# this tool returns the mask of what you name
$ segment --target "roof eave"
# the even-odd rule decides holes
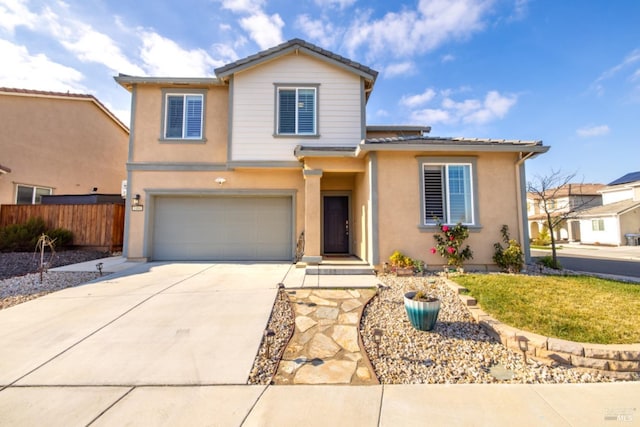
[[[321,150],[319,149],[315,149],[312,147],[305,147],[299,145],[295,147],[294,152],[295,157],[299,160],[302,160],[306,157],[313,157],[336,158],[357,158],[357,147],[353,147],[353,150],[349,151],[341,150],[336,149],[336,150],[327,149],[327,148]]]
[[[220,79],[213,77],[210,78],[206,77],[155,77],[133,76],[124,74],[120,74],[114,77],[114,80],[123,87],[129,91],[131,91],[133,86],[137,84],[162,85],[172,85],[199,86],[221,85],[225,84]]]

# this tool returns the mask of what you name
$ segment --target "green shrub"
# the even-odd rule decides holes
[[[56,246],[61,247],[69,245],[72,240],[72,235],[71,231],[60,228],[52,230],[48,230],[43,219],[39,217],[35,217],[29,219],[25,224],[13,224],[0,228],[0,251],[5,252],[26,252],[33,251],[37,244],[39,238],[43,233],[48,235],[52,239],[56,239]]]
[[[539,246],[547,246],[551,244],[551,238],[548,227],[545,225],[542,230],[539,234],[538,237],[532,240],[532,244]]]
[[[508,227],[507,225],[502,225],[501,232],[503,238],[503,242],[507,245],[506,249],[499,243],[494,244],[494,250],[493,260],[502,270],[511,273],[516,273],[521,271],[524,264],[524,256],[520,244],[515,240],[510,238]]]
[[[53,241],[56,248],[63,248],[71,245],[73,238],[73,234],[70,230],[62,228],[57,228],[47,232],[48,237]]]
[[[550,254],[540,258],[537,263],[542,265],[548,268],[550,268],[558,270],[562,269],[561,263],[557,262],[554,263],[553,258]]]

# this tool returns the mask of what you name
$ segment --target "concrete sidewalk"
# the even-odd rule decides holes
[[[13,387],[0,392],[0,424],[15,426],[39,425],[58,426],[81,426],[145,425],[154,426],[363,426],[566,426],[640,426],[640,385],[633,383],[546,385],[398,385],[376,386],[311,386],[185,385],[90,387]]]

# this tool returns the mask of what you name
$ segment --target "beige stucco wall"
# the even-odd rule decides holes
[[[169,86],[145,85],[138,85],[134,90],[134,119],[135,131],[133,143],[132,162],[175,162],[225,163],[227,159],[228,129],[228,88],[223,86],[212,86],[206,87],[190,86],[188,90],[206,90],[204,129],[204,141],[179,140],[175,141],[161,141],[162,134],[163,102],[163,89],[180,89]]]
[[[152,243],[153,197],[158,194],[180,194],[195,193],[205,195],[239,195],[264,194],[269,191],[293,193],[295,197],[295,238],[297,239],[304,227],[304,183],[300,169],[261,170],[257,169],[244,169],[232,171],[195,171],[191,172],[183,171],[178,172],[152,171],[138,171],[132,172],[131,184],[129,188],[130,194],[140,194],[144,210],[140,212],[128,211],[129,219],[128,258],[147,258],[152,256],[150,250]],[[222,186],[214,181],[218,176],[227,180]]]
[[[378,183],[379,237],[380,263],[386,262],[394,250],[399,250],[413,258],[424,260],[430,268],[440,268],[445,262],[440,256],[431,254],[429,250],[434,246],[433,232],[425,231],[419,228],[421,221],[421,175],[417,156],[426,156],[426,153],[408,153],[378,152]],[[483,153],[471,154],[442,152],[440,156],[473,155],[477,158],[477,181],[479,208],[478,219],[481,229],[471,232],[467,241],[474,254],[474,259],[466,263],[469,267],[492,265],[493,244],[501,241],[500,229],[503,224],[508,224],[512,238],[517,238],[520,228],[517,211],[517,195],[516,172],[515,165],[517,158],[516,153]]]
[[[9,174],[0,174],[0,204],[15,204],[16,184],[53,188],[53,194],[88,194],[95,186],[100,193],[120,194],[122,180],[126,179],[126,164],[129,134],[91,100],[37,97],[0,94],[0,115],[3,125],[0,134],[0,164],[11,169]]]

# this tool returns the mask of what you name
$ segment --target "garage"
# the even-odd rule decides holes
[[[240,261],[292,261],[292,240],[292,198],[280,196],[158,196],[154,198],[154,207],[152,241],[152,258],[156,260],[177,261],[183,260]]]

